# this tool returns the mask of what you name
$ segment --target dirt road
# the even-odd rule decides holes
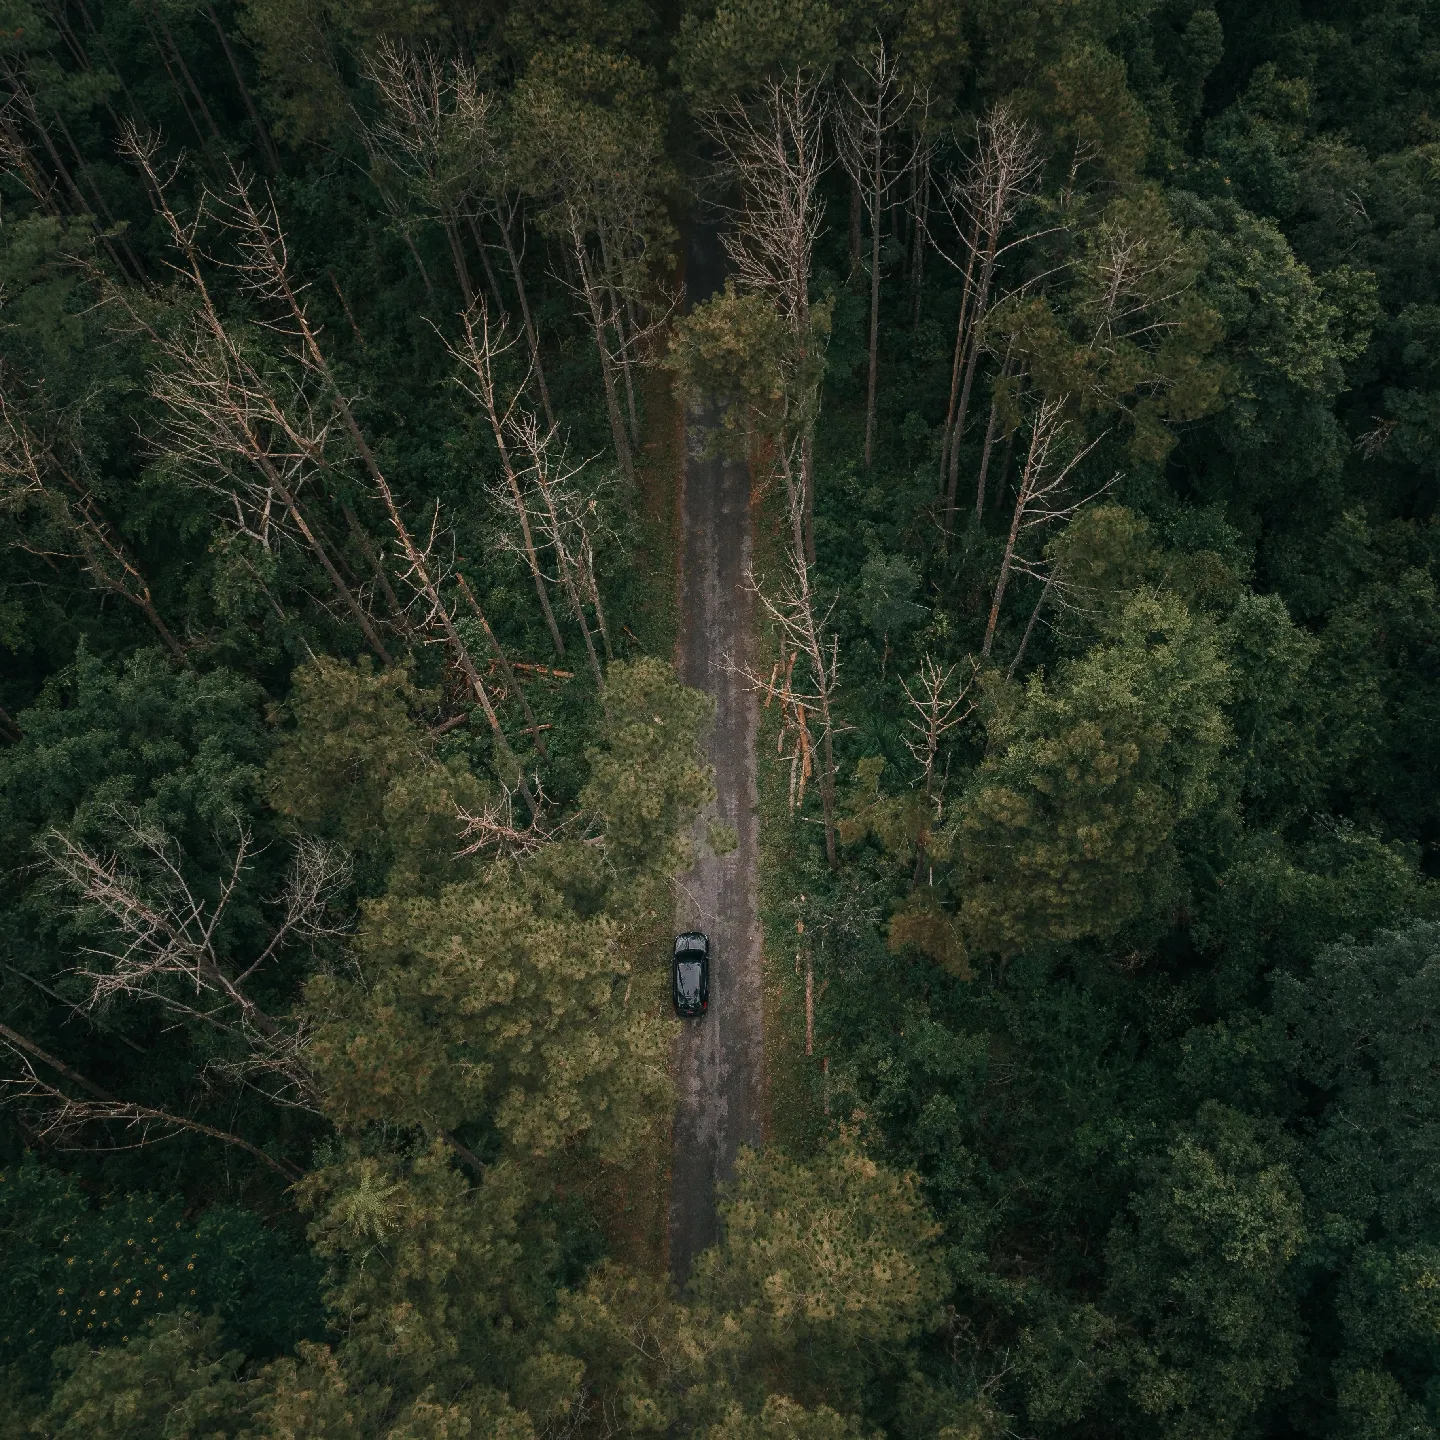
[[[714,1188],[731,1174],[739,1146],[760,1143],[762,1051],[761,935],[757,907],[758,839],[755,756],[756,699],[727,666],[728,659],[744,659],[754,632],[754,602],[741,581],[750,557],[749,481],[745,465],[697,458],[693,437],[687,446],[682,505],[681,613],[678,662],[681,679],[713,696],[718,712],[706,746],[716,774],[718,803],[696,823],[697,839],[714,818],[734,826],[740,843],[730,855],[716,858],[702,843],[698,862],[679,884],[676,930],[701,929],[710,936],[712,961],[710,1004],[705,1018],[683,1022],[673,1056],[678,1088],[668,1229],[671,1276],[683,1286],[696,1255],[718,1238]],[[687,279],[691,299],[701,299],[718,288],[721,277],[720,248],[713,230],[697,226],[687,246]],[[691,428],[706,422],[704,411],[689,416]]]

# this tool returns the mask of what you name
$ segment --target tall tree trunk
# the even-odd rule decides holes
[[[284,296],[302,328],[302,340],[311,362],[329,386],[332,403],[353,442],[364,467],[377,488],[411,569],[413,581],[425,596],[451,650],[484,713],[498,751],[514,775],[514,782],[533,819],[539,819],[540,811],[521,766],[508,741],[486,687],[429,570],[400,513],[391,490],[346,399],[334,379],[293,293],[287,289]]]
[[[336,591],[359,626],[367,642],[388,669],[393,661],[369,618],[342,577],[318,535],[307,522],[296,497],[286,484],[257,436],[252,433],[247,422],[243,421],[245,435],[253,456],[276,497],[289,513],[301,534],[321,564]]]
[[[999,390],[1011,373],[1013,340],[1007,349],[1000,376],[993,394],[978,476],[975,513],[977,521],[983,517],[987,479],[995,433],[997,428]]]
[[[930,167],[927,161],[924,167],[919,199],[919,206],[914,236],[914,254],[911,272],[912,294],[912,332],[918,335],[921,313],[929,203],[930,182]]]
[[[1044,604],[1049,595],[1056,578],[1056,571],[1052,569],[1048,576],[1022,636],[1021,643],[1006,672],[1007,680],[1012,679],[1023,658],[1034,628]]]
[[[1000,571],[994,591],[982,648],[982,658],[988,658],[992,647],[1000,610],[1013,564],[1018,535],[1025,509],[1025,500],[1023,492],[1017,499],[1003,557]]]
[[[497,217],[516,288],[528,343],[548,428],[554,429],[556,423],[543,367],[536,329],[528,302],[520,260],[515,248],[509,224],[503,215],[499,215],[497,207]]]
[[[508,308],[489,259],[488,250],[479,226],[474,216],[467,209],[466,218],[472,237],[476,243],[488,287],[496,302],[502,323],[508,318]]]
[[[625,328],[625,311],[620,302],[613,280],[613,268],[610,261],[609,248],[602,228],[600,232],[601,255],[605,273],[605,282],[613,318],[612,324],[616,334],[626,393],[630,428],[629,432],[632,444],[638,445],[640,438],[629,351],[630,341]]]
[[[953,528],[958,482],[959,448],[964,432],[975,375],[981,350],[980,340],[981,326],[986,316],[986,307],[994,270],[994,243],[985,258],[977,291],[974,313],[971,322],[966,369],[954,426],[950,452],[944,529],[947,536]]]
[[[974,269],[979,240],[978,221],[973,226],[964,276],[952,365],[952,374],[946,415],[942,431],[942,447],[940,461],[940,489],[943,494],[947,482],[949,455],[955,441],[954,423],[965,357],[966,328],[973,291]]]

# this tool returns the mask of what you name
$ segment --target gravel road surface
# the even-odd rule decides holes
[[[687,445],[682,505],[681,609],[678,664],[682,679],[716,699],[716,719],[705,744],[715,771],[718,802],[696,822],[697,840],[715,818],[736,828],[739,847],[726,857],[716,857],[701,843],[697,865],[679,882],[676,930],[705,930],[712,944],[709,1012],[701,1019],[684,1021],[672,1054],[677,1087],[668,1229],[670,1270],[678,1285],[686,1282],[695,1256],[717,1239],[716,1186],[731,1175],[739,1146],[760,1144],[762,1059],[761,935],[757,907],[758,841],[755,754],[757,701],[729,667],[730,660],[744,660],[754,639],[754,601],[742,584],[751,546],[748,471],[743,464],[697,458],[694,434]],[[697,225],[688,243],[687,274],[691,299],[702,299],[719,287],[723,271],[716,231]],[[710,417],[699,409],[688,417],[692,432]]]

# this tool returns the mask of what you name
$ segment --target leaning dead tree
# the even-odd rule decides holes
[[[291,946],[342,934],[346,925],[333,916],[333,904],[349,883],[350,865],[343,853],[309,837],[297,841],[283,886],[267,907],[276,914],[268,934],[237,955],[222,937],[257,853],[245,828],[237,826],[226,868],[213,890],[193,879],[188,861],[174,838],[133,811],[115,811],[115,848],[100,852],[55,829],[40,842],[51,883],[95,941],[81,948],[77,973],[89,989],[87,1009],[108,1009],[123,1003],[153,1006],[174,1018],[198,1023],[221,1040],[220,1055],[205,1066],[203,1081],[227,1080],[264,1095],[271,1103],[318,1113],[321,1101],[306,1053],[306,1031],[292,1017],[271,1014],[253,998],[254,982]],[[143,1145],[186,1129],[237,1146],[293,1180],[299,1173],[230,1131],[106,1091],[19,1033],[0,1026],[0,1039],[19,1063],[19,1073],[2,1081],[8,1101],[25,1105],[36,1132],[56,1144],[75,1140],[80,1130],[95,1124],[122,1125]]]
[[[1101,436],[1078,448],[1069,443],[1071,424],[1065,417],[1066,397],[1040,401],[1031,418],[1029,447],[1018,482],[1016,500],[990,608],[981,656],[989,658],[1003,601],[1011,577],[1016,572],[1048,582],[1041,603],[1048,592],[1049,577],[1038,558],[1028,558],[1024,552],[1026,538],[1042,528],[1067,522],[1078,510],[1109,488],[1113,478],[1088,493],[1076,495],[1072,485],[1078,468],[1100,442]]]
[[[941,481],[945,498],[944,527],[947,534],[953,528],[958,482],[960,446],[964,436],[977,368],[985,346],[986,321],[993,303],[997,269],[1005,254],[1031,237],[1023,234],[1006,240],[1006,235],[1024,203],[1033,196],[1041,168],[1034,132],[1004,104],[991,107],[978,126],[975,154],[958,174],[951,177],[940,196],[953,216],[961,241],[961,258],[951,260],[961,268],[963,280],[947,412],[942,430]]]
[[[483,300],[461,317],[463,338],[449,347],[460,368],[458,384],[479,406],[492,431],[501,464],[500,478],[490,490],[499,511],[512,517],[519,543],[513,542],[529,569],[558,653],[563,653],[563,643],[549,602],[547,584],[558,584],[580,629],[597,687],[603,693],[604,681],[585,605],[590,604],[608,661],[612,648],[594,568],[594,552],[597,530],[595,498],[575,484],[588,465],[568,462],[557,426],[544,426],[537,415],[523,407],[519,390],[504,398],[496,388],[495,363],[508,347],[502,330],[495,330]],[[541,552],[547,553],[554,567],[553,581],[541,565]]]
[[[349,593],[299,503],[296,477],[359,462],[392,527],[412,595],[411,634],[434,637],[447,648],[490,728],[502,777],[519,792],[533,815],[539,811],[523,769],[506,736],[480,668],[466,642],[444,591],[446,565],[440,554],[438,508],[424,542],[411,530],[358,420],[353,403],[338,382],[308,311],[305,287],[293,276],[286,238],[269,193],[257,201],[252,183],[233,169],[224,193],[204,192],[199,214],[211,216],[226,232],[236,256],[221,262],[202,255],[195,237],[201,219],[184,226],[165,201],[152,146],[132,135],[129,151],[160,191],[160,203],[182,258],[179,269],[198,295],[197,343],[185,353],[194,363],[188,372],[170,371],[166,396],[182,434],[199,443],[207,436],[224,454],[242,456],[258,467],[275,497],[307,539],[342,594]],[[289,405],[277,394],[277,382],[259,373],[220,318],[204,274],[209,265],[224,264],[262,312],[264,327],[280,341],[286,363],[281,371]],[[389,662],[376,636],[371,645]]]
[[[594,338],[606,410],[618,466],[631,486],[636,482],[634,452],[639,436],[634,370],[649,355],[650,342],[665,317],[651,312],[649,301],[665,292],[652,272],[651,239],[667,229],[655,177],[664,171],[664,136],[658,112],[642,103],[598,104],[551,79],[532,75],[515,88],[510,115],[510,153],[527,190],[540,207],[539,223],[563,251],[564,262],[555,275],[573,294]]]
[[[876,403],[880,285],[881,229],[884,212],[902,179],[914,173],[918,157],[918,130],[913,132],[917,143],[908,150],[897,142],[916,105],[916,98],[902,86],[893,61],[882,38],[861,62],[858,84],[843,83],[844,101],[838,110],[836,131],[842,163],[861,196],[871,231],[870,270],[870,307],[866,423],[863,461],[867,468],[872,464]]]
[[[416,633],[435,635],[448,650],[483,713],[491,731],[504,780],[520,793],[533,817],[541,813],[522,766],[508,740],[479,667],[458,626],[456,615],[443,591],[447,568],[438,550],[439,514],[437,505],[428,536],[422,544],[408,524],[360,424],[353,405],[337,381],[308,312],[303,289],[292,275],[284,233],[268,190],[264,202],[258,202],[248,181],[234,174],[219,209],[241,252],[233,267],[243,288],[261,302],[276,308],[272,329],[286,340],[289,357],[327,399],[388,518],[407,567],[402,576],[414,594],[418,614],[413,623]]]
[[[304,1032],[290,1018],[269,1014],[252,996],[253,983],[291,946],[342,934],[346,926],[332,917],[332,907],[349,883],[350,865],[342,851],[306,836],[296,842],[283,886],[265,907],[277,915],[266,937],[237,955],[220,939],[258,853],[249,832],[239,824],[228,847],[229,861],[212,893],[192,878],[189,862],[173,836],[133,811],[115,811],[115,845],[100,852],[55,829],[40,843],[55,888],[65,894],[75,915],[101,938],[82,948],[77,973],[89,988],[89,1007],[105,1009],[122,1001],[145,1003],[199,1022],[237,1042],[238,1058],[214,1062],[215,1070],[251,1084],[266,1078],[274,1082],[265,1090],[271,1100],[315,1108],[314,1084],[304,1061]]]
[[[326,466],[332,416],[316,407],[313,387],[260,371],[252,352],[220,314],[206,273],[216,264],[202,250],[199,239],[211,197],[205,194],[192,220],[182,221],[167,199],[169,176],[160,173],[156,142],[130,129],[122,139],[122,150],[149,180],[152,200],[167,229],[176,258],[169,265],[196,301],[192,319],[168,335],[151,332],[164,362],[152,374],[152,392],[164,407],[166,436],[170,452],[196,481],[228,501],[238,528],[269,547],[271,521],[290,527],[319,563],[333,589],[377,656],[388,666],[393,662],[367,609],[343,577],[321,533],[302,507],[303,491]]]
[[[120,1097],[100,1086],[11,1027],[0,1022],[0,1048],[8,1051],[17,1072],[0,1078],[0,1101],[24,1108],[29,1129],[40,1139],[61,1148],[80,1148],[79,1134],[93,1124],[121,1124],[135,1137],[127,1145],[113,1148],[136,1148],[184,1132],[203,1135],[246,1152],[291,1182],[301,1179],[303,1172],[288,1162],[277,1159],[244,1138],[190,1117]],[[45,1073],[35,1067],[38,1059]]]
[[[458,364],[457,384],[481,408],[494,439],[500,461],[504,488],[502,503],[517,522],[522,553],[530,572],[543,615],[557,654],[564,655],[564,644],[552,609],[545,578],[539,562],[528,505],[522,491],[513,451],[512,423],[519,398],[518,392],[502,404],[497,391],[494,370],[495,362],[508,348],[503,329],[492,326],[488,307],[483,299],[461,316],[462,339],[446,346]]]
[[[537,417],[523,410],[512,417],[510,424],[517,450],[525,456],[524,489],[536,498],[533,507],[539,529],[557,568],[558,578],[583,637],[598,693],[604,695],[604,679],[585,607],[587,600],[592,604],[608,660],[612,654],[593,566],[593,502],[585,497],[575,483],[587,463],[569,464],[556,429],[542,430]]]
[[[777,631],[782,657],[768,678],[742,667],[739,671],[755,690],[766,693],[766,706],[776,697],[781,703],[780,753],[790,746],[791,766],[790,800],[792,813],[802,805],[809,776],[818,771],[827,860],[832,869],[838,868],[836,783],[834,736],[837,728],[834,705],[839,665],[838,636],[829,629],[830,606],[823,608],[814,588],[813,567],[805,556],[801,488],[797,462],[788,451],[782,451],[776,464],[784,481],[789,534],[779,565],[763,584],[751,573],[747,579]],[[818,730],[818,753],[812,730]]]
[[[146,579],[133,556],[107,519],[83,473],[79,456],[63,459],[55,442],[41,437],[17,406],[18,388],[7,373],[0,372],[0,510],[38,509],[51,523],[58,549],[29,537],[16,542],[24,548],[47,557],[60,554],[79,563],[99,590],[116,595],[141,611],[172,654],[183,662],[185,652],[159,614]]]
[[[403,217],[405,204],[391,195],[392,180],[438,222],[447,239],[453,266],[467,307],[473,303],[474,292],[462,234],[465,209],[479,184],[477,156],[462,140],[460,108],[455,75],[428,46],[415,53],[384,38],[365,62],[363,72],[381,98],[381,112],[375,123],[360,122],[360,135],[369,153],[378,186],[392,211]]]
[[[818,80],[799,71],[786,80],[767,83],[753,107],[736,102],[706,116],[707,129],[722,151],[741,196],[733,229],[723,239],[739,288],[768,297],[786,323],[791,343],[786,367],[787,417],[797,440],[796,473],[803,560],[814,565],[814,434],[819,408],[824,345],[812,322],[809,289],[814,247],[825,208],[819,189],[826,165],[824,147],[825,97]]]

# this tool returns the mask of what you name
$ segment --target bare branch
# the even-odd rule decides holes
[[[969,673],[957,688],[954,680],[961,667],[957,664],[942,669],[927,652],[923,659],[920,673],[914,686],[902,679],[902,687],[917,718],[905,721],[910,733],[904,736],[904,744],[922,768],[927,799],[938,805],[943,787],[943,777],[936,786],[936,760],[945,735],[958,726],[974,712],[975,702],[969,699],[969,691],[978,667],[972,657],[969,663]]]

